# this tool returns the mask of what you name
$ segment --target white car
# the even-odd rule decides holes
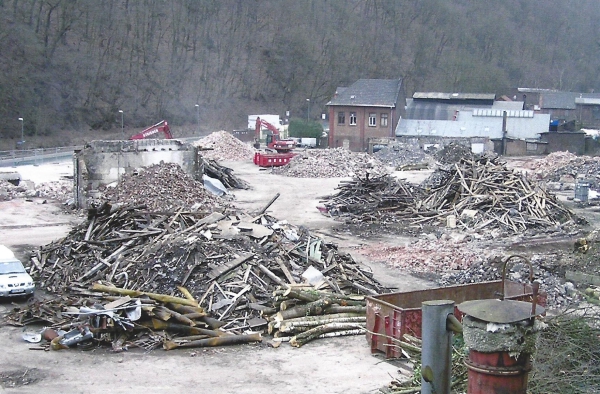
[[[13,252],[4,245],[0,245],[0,297],[28,296],[34,293],[35,287],[33,280],[29,274],[26,271],[22,263],[14,256]]]

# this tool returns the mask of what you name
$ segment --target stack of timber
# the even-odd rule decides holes
[[[198,211],[154,212],[143,206],[112,207],[106,205],[91,212],[88,221],[73,230],[67,237],[39,249],[31,259],[30,272],[41,288],[60,297],[56,300],[42,305],[32,305],[14,313],[10,320],[17,324],[26,324],[40,320],[58,325],[68,324],[69,317],[64,312],[72,306],[104,305],[112,300],[106,294],[139,298],[142,303],[153,302],[154,315],[156,307],[166,317],[191,326],[210,323],[225,333],[239,335],[267,331],[271,315],[281,312],[277,289],[291,290],[303,283],[302,289],[306,290],[306,272],[317,272],[322,278],[312,287],[329,306],[348,306],[346,298],[388,292],[372,276],[348,254],[338,253],[337,246],[314,236],[308,231],[277,220],[263,213],[253,216],[227,208],[217,211]],[[166,326],[149,313],[151,330],[160,330]],[[184,300],[183,306],[197,309],[178,308],[182,301],[173,302],[174,298]],[[188,321],[188,313],[202,319]],[[165,335],[165,341],[171,341],[170,335]]]
[[[427,197],[417,202],[415,209],[416,218],[411,220],[413,224],[429,223],[444,219],[449,215],[456,215],[458,227],[479,230],[485,228],[500,228],[509,232],[519,233],[531,228],[545,228],[554,226],[572,219],[574,214],[559,202],[555,195],[547,191],[543,184],[531,182],[525,174],[508,169],[504,163],[499,162],[497,157],[482,156],[474,159],[463,159],[452,165],[440,169],[433,174],[440,186],[428,190]]]

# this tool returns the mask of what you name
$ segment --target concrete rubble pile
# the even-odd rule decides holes
[[[463,159],[469,159],[473,158],[473,154],[470,146],[469,146],[454,142],[452,142],[437,150],[435,148],[431,148],[427,151],[432,151],[433,156],[435,160],[443,165],[456,163]]]
[[[381,162],[388,166],[394,167],[399,170],[405,169],[409,169],[415,166],[429,167],[434,164],[433,157],[421,149],[418,143],[416,141],[408,143],[395,142],[385,146],[374,154]]]
[[[34,198],[34,197],[51,199],[63,202],[73,198],[73,191],[72,180],[64,180],[34,184],[33,182],[21,181],[18,186],[16,186],[6,181],[0,180],[0,201],[6,201],[18,198]]]
[[[141,168],[132,173],[123,175],[120,183],[115,187],[98,188],[104,194],[96,200],[95,205],[99,205],[106,201],[116,204],[116,203],[136,206],[143,206],[150,211],[170,211],[179,209],[188,210],[195,210],[199,208],[216,208],[222,205],[224,201],[206,190],[201,182],[195,180],[189,175],[185,173],[179,165],[172,163],[162,163]]]
[[[250,161],[253,159],[255,151],[253,147],[248,144],[241,141],[226,131],[216,131],[192,144],[202,149],[201,154],[204,158],[218,160],[245,161]]]
[[[540,289],[545,293],[547,307],[554,309],[558,309],[562,307],[579,303],[582,299],[581,293],[577,291],[573,283],[566,281],[559,276],[544,268],[546,262],[547,256],[534,255],[530,260],[534,268],[534,280],[540,283]],[[443,273],[437,281],[440,286],[450,286],[460,284],[467,284],[498,280],[502,280],[502,268],[498,261],[490,261],[486,259],[476,262],[465,269]],[[515,264],[507,268],[507,280],[528,284],[530,283],[529,272],[529,267],[525,264]]]
[[[364,334],[366,317],[365,296],[388,291],[348,254],[339,253],[336,246],[299,228],[265,214],[250,215],[227,206],[214,207],[209,204],[199,206],[197,210],[178,208],[165,212],[160,205],[154,211],[137,204],[114,207],[106,203],[89,211],[88,221],[73,229],[67,237],[39,249],[31,257],[30,272],[40,287],[57,297],[49,301],[37,301],[21,309],[14,309],[8,321],[18,325],[42,322],[51,326],[49,347],[55,349],[111,343],[115,352],[134,346],[151,349],[161,346],[165,349],[212,346],[262,341],[262,334],[274,334],[273,346],[287,340],[294,346],[301,346],[313,339],[331,336]]]
[[[548,182],[559,182],[565,184],[567,189],[575,183],[577,178],[583,178],[592,188],[596,188],[600,187],[600,157],[580,156],[575,155],[569,152],[554,152],[543,158],[534,162],[532,168],[533,175],[538,179],[542,179]]]
[[[291,177],[308,178],[319,178],[350,177],[358,174],[363,175],[367,172],[373,174],[384,174],[388,172],[383,163],[377,159],[365,153],[356,153],[343,148],[334,148],[332,149],[313,149],[301,151],[294,157],[290,161],[287,165],[273,168],[273,173]]]

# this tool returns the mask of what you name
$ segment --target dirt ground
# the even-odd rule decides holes
[[[82,351],[74,349],[48,352],[29,350],[32,346],[21,339],[23,329],[3,325],[0,329],[0,393],[139,393],[169,391],[174,392],[252,393],[261,392],[296,393],[301,392],[324,393],[374,393],[398,375],[398,367],[376,355],[372,355],[364,337],[346,337],[313,342],[299,349],[293,348],[287,344],[275,349],[264,344],[246,345],[203,350],[164,351],[160,349],[148,352],[138,349],[116,354],[106,350]],[[236,175],[250,183],[252,189],[235,191],[235,204],[250,211],[259,211],[279,192],[279,198],[269,207],[269,213],[276,218],[307,227],[311,232],[338,244],[342,251],[348,252],[373,270],[375,277],[384,285],[406,292],[435,286],[432,282],[417,278],[358,254],[358,247],[380,243],[398,246],[407,245],[413,239],[402,236],[384,235],[366,237],[353,233],[316,209],[320,198],[333,193],[341,178],[319,179],[283,177],[258,168],[250,162],[225,162],[220,163],[233,169]],[[67,214],[61,204],[35,198],[0,202],[0,243],[11,247],[19,257],[24,257],[28,251],[66,236],[73,225],[85,219],[82,215]],[[18,169],[24,179],[39,183],[54,180],[72,171],[67,164]],[[402,172],[402,177],[418,183],[428,175],[427,171]],[[0,314],[11,308],[11,300],[1,300]],[[589,218],[600,217],[599,212],[588,212]],[[560,199],[566,202],[569,192],[563,192]]]
[[[236,346],[205,350],[164,351],[160,349],[149,352],[137,349],[117,354],[99,349],[90,352],[74,350],[44,352],[28,349],[33,346],[21,338],[24,329],[5,325],[0,330],[0,393],[142,393],[168,390],[175,392],[251,393],[262,392],[295,393],[306,391],[316,393],[372,393],[398,376],[398,368],[378,355],[372,355],[364,336],[336,338],[314,342],[299,349],[284,344],[275,350],[265,344]],[[235,205],[253,211],[261,209],[279,192],[280,196],[269,209],[269,213],[281,220],[309,228],[312,232],[338,244],[340,249],[353,253],[356,248],[375,240],[364,239],[347,232],[336,231],[338,224],[315,209],[320,197],[333,193],[340,179],[303,179],[283,177],[258,168],[250,162],[222,162],[233,169],[234,173],[251,184],[253,189],[235,191]],[[24,258],[28,251],[66,236],[74,224],[84,221],[83,215],[67,214],[61,204],[34,198],[0,202],[0,243],[9,246],[20,257]],[[371,266],[375,275],[384,285],[409,291],[433,285],[355,254],[355,259]],[[72,171],[68,164],[19,168],[22,178],[34,182],[44,182],[56,180]],[[10,310],[12,302],[23,302],[19,300],[1,300],[0,314]],[[408,239],[399,238],[387,240],[396,244],[407,243]]]

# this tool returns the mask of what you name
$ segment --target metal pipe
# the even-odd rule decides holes
[[[427,301],[422,303],[422,384],[421,394],[449,394],[451,381],[452,331],[448,331],[448,316],[453,314],[454,310],[454,301],[450,300],[437,300],[433,301]]]

